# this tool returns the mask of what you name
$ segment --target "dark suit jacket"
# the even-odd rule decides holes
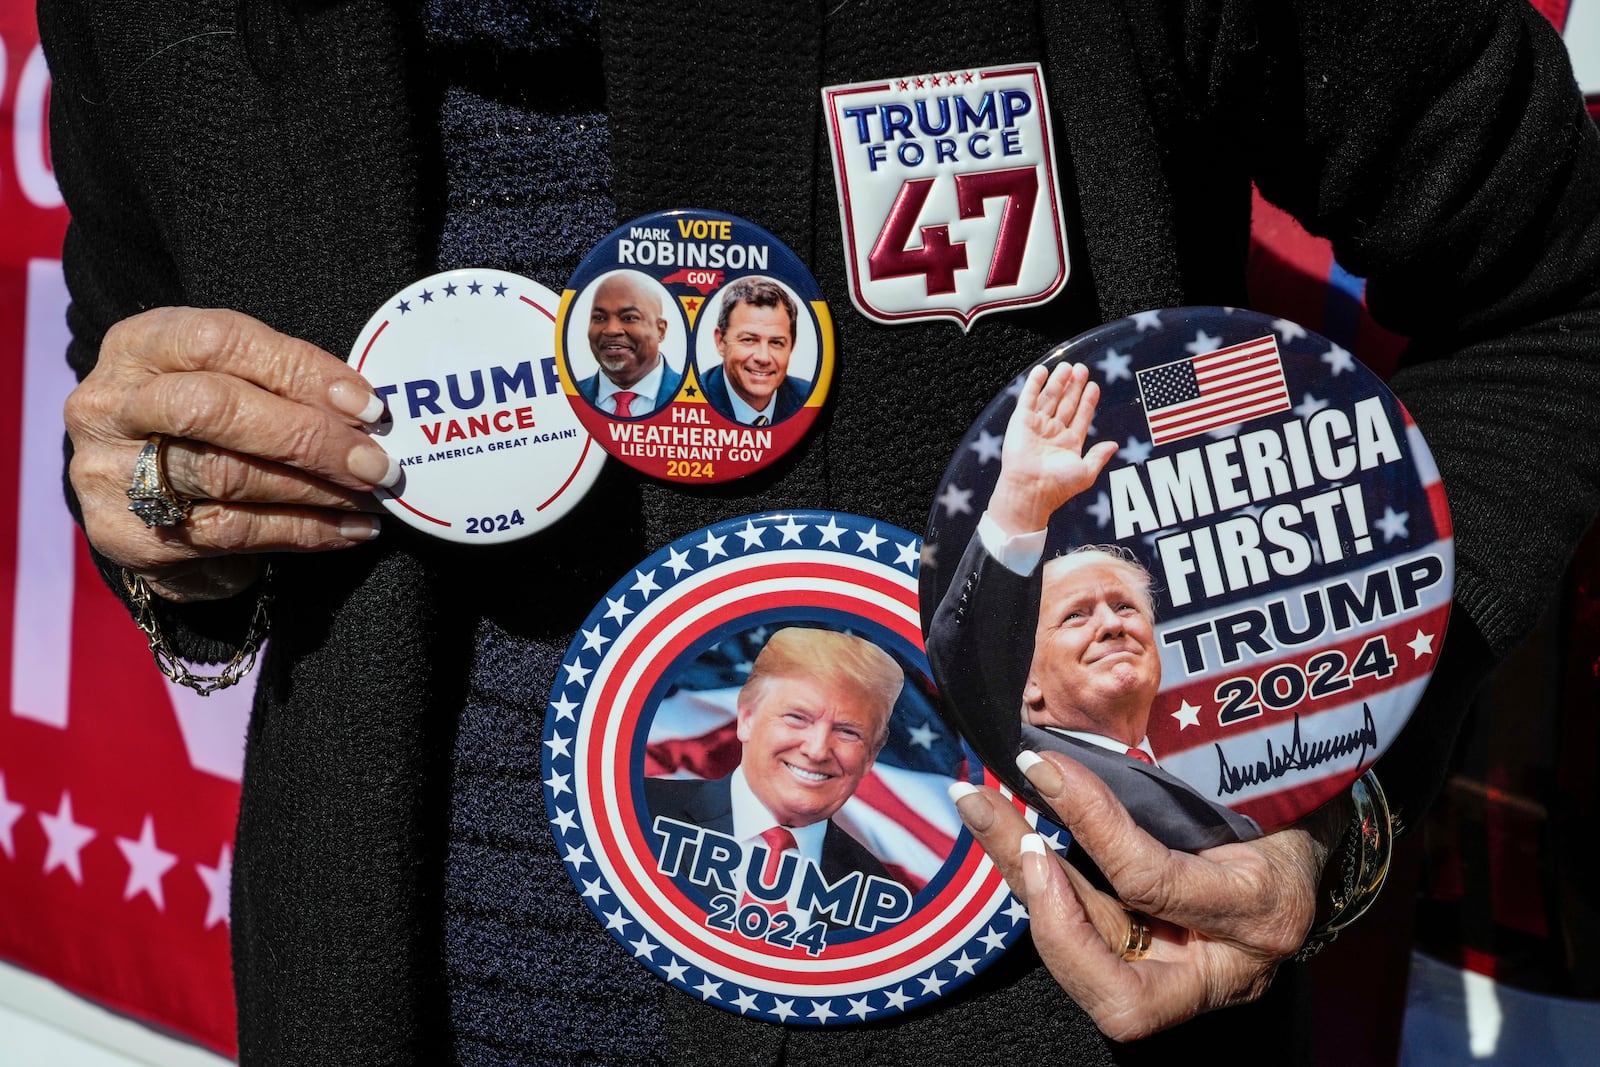
[[[645,794],[651,820],[658,816],[664,816],[730,835],[734,833],[731,794],[731,777],[708,780],[651,778],[645,780]],[[820,865],[823,874],[831,883],[855,871],[894,880],[892,876],[879,860],[847,832],[829,820],[824,834]]]
[[[669,361],[662,357],[664,372],[656,397],[656,403],[647,411],[636,412],[635,416],[652,413],[668,404],[676,395],[683,381],[684,373],[674,368]],[[598,380],[602,372],[598,372],[578,381],[576,386],[579,394],[593,405],[597,403],[599,386]]]
[[[1021,697],[1031,663],[1040,599],[1039,567],[1028,578],[1016,575],[989,556],[975,532],[935,615],[928,635],[927,650],[946,709],[983,761],[1038,806],[1041,801],[1011,762],[1022,748],[1054,750],[1082,762],[1107,782],[1141,827],[1170,847],[1188,851],[1261,836],[1257,823],[1203,796],[1189,784],[1160,769],[1079,740],[1024,724],[1020,717]]]
[[[1144,829],[1171,847],[1189,851],[1261,836],[1261,829],[1253,819],[1206,798],[1186,782],[1160,768],[1051,729],[1022,724],[1021,741],[1028,748],[1061,752],[1084,764],[1106,781]]]
[[[786,377],[776,391],[776,402],[772,418],[774,423],[784,420],[800,409],[811,393],[812,384],[809,380]],[[705,397],[712,407],[731,421],[736,421],[723,368],[719,363],[703,376],[702,386]]]

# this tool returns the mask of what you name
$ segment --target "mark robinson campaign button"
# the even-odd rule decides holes
[[[962,824],[946,790],[956,779],[997,784],[938,715],[916,613],[920,538],[882,522],[838,512],[756,514],[723,522],[678,540],[630,569],[586,619],[558,674],[544,720],[544,795],[555,841],[577,890],[602,926],[640,963],[688,994],[742,1015],[801,1025],[854,1023],[898,1014],[954,990],[1000,956],[1025,928],[1026,912]]]
[[[1142,825],[1173,848],[1197,849],[1282,828],[1341,792],[1388,748],[1418,702],[1439,656],[1451,600],[1453,552],[1450,517],[1434,463],[1413,421],[1386,386],[1344,349],[1291,322],[1241,310],[1189,308],[1146,312],[1091,330],[1047,354],[1043,368],[1086,364],[1090,387],[1080,398],[1064,375],[1026,372],[990,405],[966,436],[947,471],[930,517],[927,539],[937,566],[924,566],[920,585],[930,660],[951,721],[1002,779],[1032,797],[1012,760],[1019,747],[1063,751],[1102,775]],[[1092,462],[1109,454],[1103,470],[1078,493]]]
[[[734,216],[703,210],[671,210],[644,216],[617,229],[588,255],[570,280],[557,319],[560,381],[580,420],[611,455],[650,476],[689,484],[734,480],[771,464],[798,442],[815,420],[828,394],[834,363],[832,319],[814,278],[790,249],[760,227]]]
[[[466,543],[494,543],[515,540],[547,527],[569,512],[596,479],[605,458],[561,394],[554,344],[555,293],[529,279],[493,269],[461,269],[428,276],[397,293],[374,314],[354,344],[349,361],[387,404],[389,418],[374,429],[386,450],[401,463],[402,479],[393,489],[376,493],[387,510],[408,524],[434,536]]]

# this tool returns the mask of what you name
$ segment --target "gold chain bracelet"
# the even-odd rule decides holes
[[[152,604],[154,594],[145,580],[123,568],[122,578],[132,606],[136,623],[147,636],[149,647],[157,666],[167,678],[204,696],[239,683],[253,668],[261,645],[265,639],[269,625],[268,609],[272,599],[271,589],[272,567],[268,562],[262,577],[253,615],[244,640],[216,675],[197,675],[172,651],[161,632]]]

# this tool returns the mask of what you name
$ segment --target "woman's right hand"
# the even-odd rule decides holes
[[[85,533],[99,553],[144,579],[159,596],[178,602],[231,596],[253,584],[261,571],[260,553],[333,550],[360,544],[377,535],[381,508],[370,492],[396,484],[401,469],[361,427],[380,418],[383,406],[369,384],[344,362],[309,343],[283,334],[242,313],[216,309],[158,308],[121,321],[105,334],[97,366],[68,398],[64,415],[74,451],[68,474],[82,508]],[[187,519],[174,526],[149,528],[130,509],[127,493],[140,451],[153,433],[165,434],[166,474],[174,494],[196,501]]]

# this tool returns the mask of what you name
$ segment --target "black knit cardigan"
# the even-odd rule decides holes
[[[1389,788],[1413,810],[1435,791],[1468,691],[1535,618],[1600,500],[1599,149],[1575,94],[1561,44],[1523,0],[1138,0],[1065,3],[837,0],[809,4],[600,0],[618,217],[682,205],[724,209],[764,224],[808,261],[835,309],[841,362],[835,399],[807,443],[770,471],[737,484],[693,491],[646,483],[613,468],[574,516],[519,548],[460,552],[392,526],[370,547],[279,561],[278,603],[249,733],[233,898],[234,956],[245,1062],[371,1064],[448,1062],[439,917],[451,743],[475,619],[493,610],[527,633],[569,634],[625,561],[720,517],[795,505],[859,512],[919,530],[954,443],[994,393],[1049,346],[1096,322],[1149,307],[1242,302],[1251,181],[1334,244],[1344,266],[1368,278],[1374,315],[1415,340],[1393,383],[1429,440],[1455,513],[1458,608],[1430,697],[1382,769]],[[432,94],[406,6],[367,0],[120,0],[113,4],[41,0],[40,24],[54,78],[52,134],[57,173],[73,215],[65,252],[74,368],[86,374],[111,323],[163,303],[232,307],[342,354],[374,306],[431,267],[441,185]],[[879,328],[850,310],[818,89],[826,84],[1031,59],[1045,64],[1072,227],[1073,282],[1046,308],[984,318],[967,334],[948,324]],[[891,1024],[821,1034],[741,1020],[672,992],[668,1060],[767,1063],[1103,1062],[1107,1050],[1025,950],[943,1007]],[[166,612],[162,625],[191,658],[222,658],[242,633],[252,593],[236,601]]]

